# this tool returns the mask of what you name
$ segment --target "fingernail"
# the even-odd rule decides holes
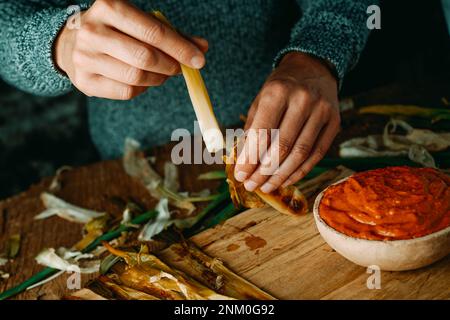
[[[274,185],[270,183],[266,183],[260,188],[263,193],[269,193],[274,190]]]
[[[195,55],[191,60],[191,64],[194,68],[198,69],[202,68],[204,64],[204,60],[202,56],[200,55]]]
[[[253,181],[249,180],[244,183],[244,188],[245,186],[246,190],[251,192],[255,190],[257,186],[257,184]]]
[[[247,173],[243,171],[240,171],[235,174],[236,181],[237,179],[240,182],[244,182],[248,175]]]

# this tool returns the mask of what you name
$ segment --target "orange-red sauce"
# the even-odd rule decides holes
[[[409,239],[424,236],[450,226],[450,177],[443,173],[431,168],[389,167],[358,173],[354,175],[345,181],[331,187],[326,190],[319,207],[319,214],[326,223],[333,228],[345,234],[353,237],[374,240],[390,240]]]

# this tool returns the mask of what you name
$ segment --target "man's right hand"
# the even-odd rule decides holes
[[[180,63],[198,69],[204,66],[205,62],[204,52],[208,50],[208,42],[204,39],[195,37],[186,39],[151,15],[141,11],[126,1],[116,0],[96,0],[89,10],[81,13],[81,21],[80,28],[71,28],[67,25],[63,27],[55,42],[54,55],[57,66],[66,73],[74,85],[86,95],[119,100],[129,100],[145,91],[148,87],[161,85],[167,78],[180,72]]]

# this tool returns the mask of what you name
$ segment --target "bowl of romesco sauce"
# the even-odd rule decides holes
[[[430,264],[450,254],[450,177],[434,168],[389,167],[357,173],[330,186],[317,196],[314,205],[314,217],[318,230],[327,243],[339,253],[352,262],[364,266],[376,265],[383,270],[395,271],[416,269]]]

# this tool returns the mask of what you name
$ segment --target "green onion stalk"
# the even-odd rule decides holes
[[[88,253],[92,251],[104,241],[110,241],[120,236],[122,232],[128,231],[134,229],[130,224],[134,225],[140,225],[144,223],[157,216],[157,210],[153,210],[142,214],[133,219],[129,224],[125,225],[122,224],[115,229],[100,236],[94,240],[86,247],[80,252],[84,253]],[[51,267],[47,267],[42,270],[28,279],[16,286],[12,288],[7,290],[0,294],[0,300],[4,300],[14,296],[24,291],[31,286],[44,280],[60,271],[60,270]]]
[[[221,186],[218,190],[222,192],[214,196],[213,199],[195,218],[195,224],[190,228],[183,231],[184,235],[189,237],[205,229],[213,226],[241,211],[233,207],[228,190]],[[84,253],[89,253],[99,246],[104,241],[110,241],[120,236],[122,232],[134,230],[134,225],[142,225],[157,216],[157,210],[152,210],[137,216],[128,223],[126,225],[122,224],[115,229],[104,234],[95,239],[80,252]],[[47,267],[42,270],[17,286],[7,290],[0,294],[0,300],[4,300],[14,296],[24,291],[28,288],[60,272],[60,270],[51,267]]]

